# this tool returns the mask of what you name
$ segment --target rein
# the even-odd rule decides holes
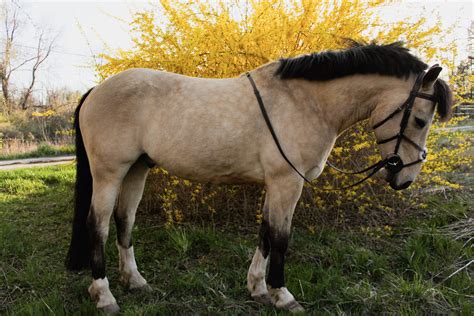
[[[384,167],[393,174],[399,173],[402,169],[425,161],[427,156],[427,150],[421,147],[404,134],[416,97],[436,102],[435,96],[420,92],[419,93],[425,73],[421,72],[418,76],[407,100],[384,119],[373,126],[374,130],[383,125],[397,114],[404,110],[399,132],[395,135],[386,139],[377,142],[377,144],[383,144],[393,140],[397,140],[394,152],[387,157],[359,171],[346,171],[337,167],[327,160],[326,165],[341,173],[350,174],[360,174],[372,170],[369,174],[362,179],[350,185],[333,189],[325,188],[321,189],[330,191],[347,189],[358,185],[370,178],[377,172]],[[307,183],[311,184],[313,183],[301,173],[288,158],[282,148],[267,112],[262,98],[254,80],[248,71],[246,75],[252,87],[263,117],[277,147],[281,155],[291,168]],[[398,153],[402,140],[406,141],[419,150],[421,156],[418,160],[405,164]]]

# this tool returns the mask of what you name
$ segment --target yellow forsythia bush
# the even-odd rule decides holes
[[[273,60],[321,50],[341,48],[344,43],[342,39],[369,40],[376,37],[379,42],[391,42],[401,39],[420,56],[447,64],[446,53],[451,50],[451,46],[436,47],[439,38],[445,35],[440,24],[429,25],[423,17],[415,18],[409,23],[405,20],[396,23],[384,24],[377,11],[386,1],[348,1],[294,0],[278,1],[270,0],[230,1],[226,0],[191,2],[163,0],[151,10],[135,14],[130,24],[134,49],[108,52],[101,55],[103,62],[96,66],[98,75],[103,79],[128,68],[143,67],[202,77],[228,77],[235,76]],[[216,220],[231,218],[261,220],[262,189],[256,186],[222,186],[194,183],[169,176],[164,170],[156,169],[151,174],[144,197],[143,206],[151,210],[161,209],[168,224],[185,220],[204,217]],[[418,201],[415,199],[406,199],[402,193],[386,189],[386,184],[376,179],[370,179],[367,184],[348,190],[336,192],[322,191],[321,187],[342,186],[352,183],[356,179],[327,169],[312,187],[307,186],[298,205],[299,219],[304,220],[309,227],[323,219],[342,224],[360,217],[379,223],[394,215],[394,207],[403,205],[405,209]],[[456,182],[446,177],[452,170],[470,162],[471,158],[463,154],[467,145],[462,139],[461,133],[432,132],[428,142],[431,152],[421,178],[408,194],[414,194],[421,186],[440,185],[457,188]],[[374,162],[380,159],[374,149],[374,138],[362,124],[339,139],[330,159],[337,164],[353,170]],[[347,162],[341,157],[357,157]]]

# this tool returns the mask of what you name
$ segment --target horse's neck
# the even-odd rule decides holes
[[[255,79],[267,102],[266,105],[276,124],[279,116],[281,125],[288,126],[288,119],[290,117],[293,134],[298,138],[298,142],[302,147],[300,152],[301,162],[308,172],[307,177],[312,178],[317,177],[324,167],[325,162],[338,135],[351,126],[371,116],[372,112],[385,111],[384,106],[393,94],[393,89],[406,93],[408,83],[393,77],[373,75],[355,75],[327,81],[309,81],[301,79],[294,79],[282,80],[273,75],[279,64],[273,63],[252,71],[252,75]],[[286,111],[285,115],[272,115],[276,108],[279,113]]]
[[[281,80],[274,76],[278,63],[273,62],[256,69],[253,74],[258,77],[263,77],[261,83],[265,82],[274,88],[282,85],[279,90],[284,91],[293,91],[292,99],[300,105],[300,109],[307,107],[311,107],[316,111],[305,111],[305,116],[313,114],[319,117],[314,117],[315,123],[319,124],[323,122],[325,126],[331,128],[336,134],[340,134],[346,129],[355,124],[370,117],[372,112],[377,110],[376,106],[382,102],[389,92],[406,85],[403,81],[395,77],[381,76],[376,74],[358,75],[354,75],[326,81],[309,81],[301,79],[295,79]]]
[[[289,81],[289,84],[293,85],[305,90],[307,97],[306,101],[309,105],[317,108],[317,114],[324,116],[318,119],[322,119],[338,134],[356,123],[369,118],[376,107],[383,100],[385,92],[401,84],[399,79],[385,76],[373,75],[355,75],[327,81],[312,81],[298,80],[293,82]]]

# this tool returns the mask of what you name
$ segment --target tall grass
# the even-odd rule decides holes
[[[6,160],[27,158],[44,157],[53,156],[70,155],[74,154],[75,150],[74,146],[70,142],[65,140],[53,143],[43,142],[38,144],[38,143],[16,139],[12,139],[10,140],[3,140],[0,147],[0,160]]]

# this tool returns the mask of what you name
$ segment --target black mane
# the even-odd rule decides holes
[[[298,78],[321,81],[334,79],[355,74],[378,74],[406,78],[412,73],[417,74],[425,70],[428,66],[415,56],[411,54],[408,49],[404,47],[402,42],[397,42],[385,45],[379,45],[374,43],[364,44],[353,41],[351,47],[347,49],[338,51],[328,51],[291,58],[281,59],[279,67],[275,75],[279,76],[283,79]]]

